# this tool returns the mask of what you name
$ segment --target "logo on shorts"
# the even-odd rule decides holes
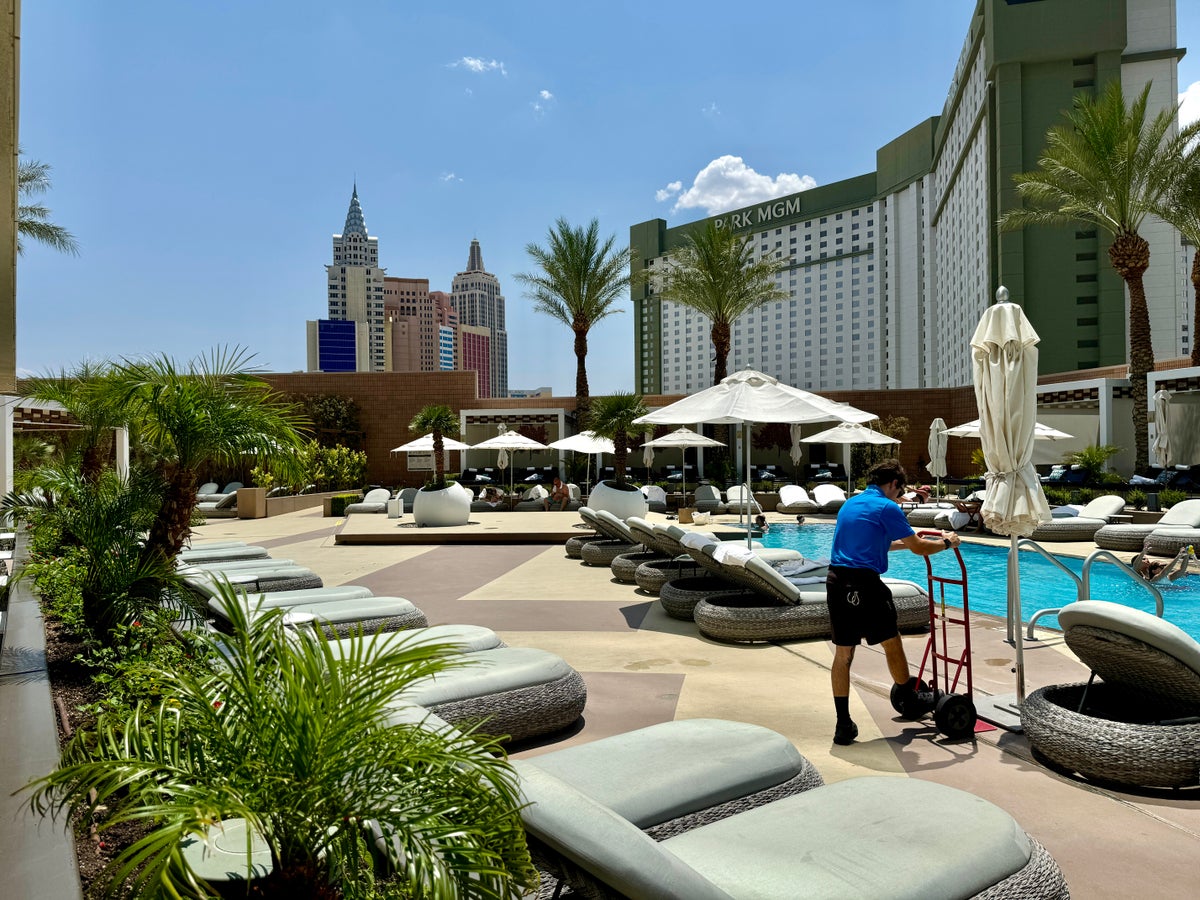
[[[860,604],[860,597],[857,590],[849,592],[846,596],[846,602],[850,605],[856,607]]]

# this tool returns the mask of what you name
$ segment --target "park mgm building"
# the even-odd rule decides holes
[[[1178,101],[1175,0],[979,0],[941,114],[922,122],[876,151],[876,171],[712,217],[718,225],[746,235],[756,256],[788,261],[779,283],[789,296],[738,318],[732,330],[729,371],[749,366],[808,390],[906,389],[971,383],[969,341],[980,316],[1001,283],[1021,303],[1041,338],[1039,363],[1043,374],[1122,364],[1127,360],[1127,315],[1124,285],[1107,260],[1108,237],[1087,225],[1001,233],[995,224],[1001,213],[1018,203],[1011,176],[1036,168],[1048,128],[1061,122],[1077,93],[1098,94],[1111,79],[1120,79],[1128,99],[1151,82],[1150,117]],[[711,385],[714,362],[707,317],[655,297],[669,252],[703,221],[670,228],[659,218],[630,227],[634,265],[649,268],[647,283],[633,288],[635,384],[641,394],[686,394]],[[1152,220],[1140,230],[1151,246],[1151,265],[1144,278],[1156,358],[1186,355],[1191,348],[1191,252],[1173,228]]]

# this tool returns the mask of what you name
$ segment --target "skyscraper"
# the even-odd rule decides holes
[[[482,379],[480,396],[506,397],[508,388],[507,339],[505,320],[505,303],[497,277],[484,269],[479,241],[473,238],[470,245],[468,263],[465,271],[459,273],[453,278],[451,300],[459,318],[459,325],[487,329],[489,334],[488,348],[490,355],[489,366],[488,393],[484,394]],[[463,368],[472,368],[464,360],[461,364]]]
[[[359,371],[385,371],[387,354],[385,345],[384,282],[386,270],[378,266],[378,239],[368,235],[355,183],[342,234],[333,236],[333,262],[327,266],[328,306],[328,319],[332,321],[350,321],[366,327],[366,347],[357,347],[355,368]],[[309,370],[319,369],[321,356],[320,331],[316,323],[309,323]],[[315,360],[313,333],[317,335]],[[359,327],[355,332],[360,335],[364,329]]]

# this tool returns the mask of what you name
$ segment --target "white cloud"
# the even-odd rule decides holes
[[[681,182],[673,182],[656,192],[656,200],[662,202],[678,194],[672,213],[686,209],[703,208],[709,216],[813,188],[818,183],[810,176],[791,173],[781,173],[774,178],[757,172],[746,164],[740,156],[724,155],[710,162],[695,177],[691,186],[680,194]]]
[[[665,188],[657,190],[655,196],[656,202],[664,202],[679,193],[682,189],[682,181],[677,180],[668,184]]]
[[[1179,112],[1179,124],[1181,128],[1195,121],[1200,120],[1200,81],[1191,83],[1177,98],[1181,105]]]
[[[539,96],[542,100],[547,101],[554,99],[554,95],[548,90],[542,89],[544,90],[539,91]]]
[[[554,94],[548,90],[543,89],[538,92],[538,99],[531,102],[530,105],[536,117],[540,117],[544,115],[551,104],[556,101]]]
[[[458,176],[453,172],[447,172],[438,177],[444,183],[461,182],[464,180],[459,176]]]
[[[508,76],[504,62],[493,59],[488,60],[478,57],[465,56],[450,64],[450,67],[461,67],[478,74],[482,74],[493,71],[497,71],[503,76]]]
[[[707,117],[712,118],[720,116],[720,110],[715,102],[710,102],[709,104],[701,108],[701,113]]]

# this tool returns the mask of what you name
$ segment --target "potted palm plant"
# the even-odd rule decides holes
[[[593,398],[587,421],[592,431],[613,441],[615,478],[598,483],[591,492],[588,504],[594,510],[605,509],[623,520],[632,516],[644,516],[648,509],[648,502],[638,487],[628,482],[626,477],[628,450],[631,437],[642,430],[634,421],[649,412],[641,396],[628,392],[619,392],[608,396]]]
[[[459,418],[449,406],[442,404],[431,404],[423,408],[410,422],[409,429],[420,434],[428,433],[432,434],[435,478],[432,484],[420,489],[413,501],[413,514],[416,525],[424,527],[444,527],[468,524],[471,498],[468,492],[455,483],[448,486],[445,479],[444,438],[456,436],[459,432]]]

